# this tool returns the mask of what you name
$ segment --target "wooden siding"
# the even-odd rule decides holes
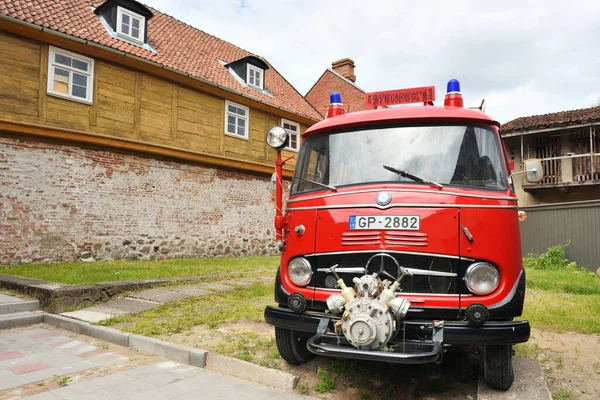
[[[272,126],[280,124],[282,118],[250,107],[249,136],[246,140],[224,135],[224,99],[145,73],[96,59],[94,65],[93,104],[89,105],[46,94],[48,45],[0,31],[0,118],[60,128],[64,128],[127,139],[210,155],[228,157],[244,161],[274,165],[275,152],[265,144],[265,134]],[[295,157],[286,163],[286,169],[291,170],[295,164]],[[283,151],[284,158],[295,156],[294,152]],[[301,133],[308,127],[301,124]]]
[[[546,252],[548,248],[557,245],[566,245],[565,250],[568,259],[577,262],[579,266],[595,271],[600,267],[600,246],[598,246],[598,237],[600,237],[600,201],[587,201],[583,202],[527,207],[521,208],[529,214],[527,220],[521,223],[521,232],[523,256],[532,253],[541,254]]]

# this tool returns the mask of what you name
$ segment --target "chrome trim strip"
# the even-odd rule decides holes
[[[442,297],[456,297],[460,296],[465,297],[474,297],[470,294],[445,294],[423,293],[413,293],[397,291],[395,294],[400,295],[407,295],[419,297],[423,298],[431,296]],[[305,288],[314,290],[325,291],[335,293],[341,293],[341,289],[324,288],[308,286]],[[426,306],[419,306],[419,308],[424,307],[426,308]]]
[[[413,275],[424,276],[435,276],[456,277],[458,273],[453,273],[436,271],[419,269],[411,268],[403,268],[409,272]],[[366,274],[367,270],[362,267],[340,267],[335,269],[336,273],[359,273]],[[322,272],[331,273],[331,268],[318,268],[316,272]]]
[[[292,211],[320,209],[339,209],[362,208],[376,208],[382,210],[386,210],[392,208],[401,208],[399,207],[408,208],[462,208],[507,209],[518,209],[518,206],[499,206],[477,205],[455,204],[391,204],[387,206],[380,206],[376,204],[345,204],[343,205],[335,205],[300,207],[285,208],[285,211]]]
[[[433,256],[445,258],[458,259],[461,257],[457,256],[451,255],[432,253],[413,252],[407,251],[396,251],[390,250],[374,249],[372,250],[349,251],[331,252],[317,253],[307,254],[303,256],[306,257],[328,255],[345,254],[368,253],[381,252],[399,254],[424,255],[425,256]]]
[[[431,193],[467,197],[474,198],[487,199],[500,200],[517,201],[516,197],[511,197],[505,196],[501,197],[467,194],[460,193],[435,190],[398,189],[394,189],[386,188],[385,191],[396,192]],[[376,189],[370,189],[353,191],[345,192],[341,192],[310,197],[297,199],[292,199],[288,200],[288,203],[318,199],[349,194],[359,194],[364,193],[379,192],[385,189],[381,188]]]
[[[361,273],[365,274],[366,272],[365,268],[363,267],[339,267],[335,269],[336,274],[337,273]],[[331,268],[317,268],[317,272],[321,272],[332,273]]]
[[[438,271],[428,270],[409,268],[405,268],[405,270],[409,271],[412,275],[429,276],[439,276],[452,277],[456,277],[457,273],[442,272]]]

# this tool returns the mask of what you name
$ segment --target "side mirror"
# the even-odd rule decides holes
[[[524,168],[525,180],[529,183],[538,183],[542,181],[544,173],[543,172],[543,168],[541,160],[537,159],[529,159],[524,161]]]
[[[266,136],[266,141],[269,146],[277,150],[279,150],[288,145],[289,140],[289,136],[287,132],[284,128],[279,126],[275,126],[269,130]]]

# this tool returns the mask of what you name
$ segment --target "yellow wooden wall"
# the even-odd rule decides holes
[[[0,31],[0,118],[71,129],[130,139],[197,152],[274,165],[275,152],[265,144],[265,133],[273,126],[280,124],[282,118],[250,107],[249,140],[224,135],[225,100],[157,77],[96,59],[94,63],[94,81],[93,104],[89,105],[46,94],[47,79],[48,45],[36,42]],[[283,157],[290,157],[296,153],[284,151]],[[287,168],[293,168],[295,158],[288,163]],[[300,125],[302,134],[306,129],[306,125]]]

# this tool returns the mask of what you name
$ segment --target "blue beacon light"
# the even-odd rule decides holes
[[[330,104],[326,116],[326,118],[336,117],[345,113],[344,107],[342,101],[341,94],[338,92],[332,92],[330,95]]]
[[[460,93],[460,85],[459,81],[455,79],[451,79],[447,84],[447,93]]]
[[[342,104],[342,100],[341,95],[339,92],[332,92],[330,96],[330,104]]]
[[[460,92],[460,85],[459,81],[455,79],[451,79],[447,84],[447,92],[445,96],[444,103],[444,107],[463,107],[464,105],[462,95]]]

